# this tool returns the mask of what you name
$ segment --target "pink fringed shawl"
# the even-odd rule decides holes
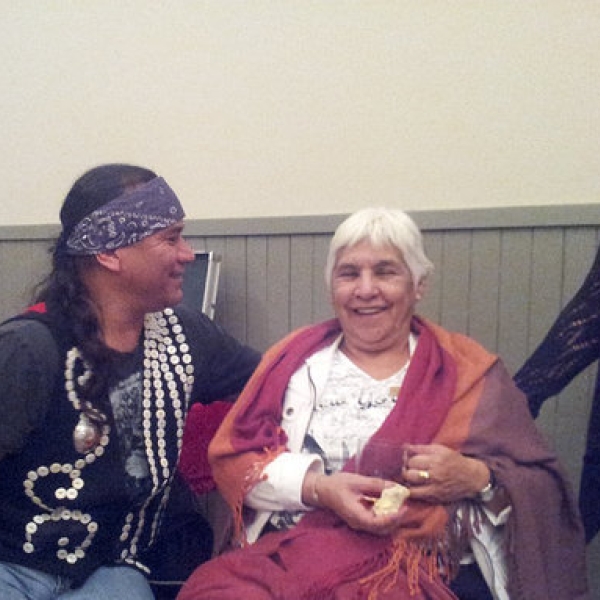
[[[395,407],[374,437],[413,443],[439,443],[486,461],[511,497],[512,511],[508,534],[511,599],[586,598],[585,569],[581,534],[571,491],[554,454],[547,449],[530,418],[525,401],[496,357],[467,337],[449,332],[415,317],[413,327],[419,334],[419,342]],[[287,532],[267,535],[250,547],[223,557],[241,573],[258,556],[268,556],[282,568],[267,579],[274,598],[379,598],[441,600],[455,598],[443,582],[443,576],[454,571],[465,542],[460,536],[468,535],[468,527],[456,528],[456,505],[434,505],[410,500],[404,525],[393,538],[380,538],[352,530],[330,512],[318,510],[307,514],[297,527]],[[296,331],[271,348],[209,446],[209,456],[217,485],[235,512],[240,526],[244,494],[260,479],[264,465],[285,449],[286,437],[279,425],[284,394],[290,377],[310,355],[333,341],[340,331],[336,320]],[[182,599],[206,597],[193,594],[202,589],[201,571],[187,583]]]

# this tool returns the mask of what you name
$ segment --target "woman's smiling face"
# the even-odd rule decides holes
[[[372,245],[369,241],[363,240],[352,246],[342,248],[339,252],[333,269],[331,288],[333,308],[340,323],[344,334],[345,344],[359,352],[378,353],[406,343],[410,330],[410,323],[416,304],[420,298],[420,293],[413,283],[413,278],[399,250],[389,245],[378,247]]]

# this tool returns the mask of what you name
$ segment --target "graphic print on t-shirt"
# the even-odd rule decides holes
[[[118,434],[121,455],[124,461],[125,470],[129,476],[129,484],[134,492],[142,492],[149,484],[149,467],[144,448],[142,422],[141,373],[137,372],[120,381],[110,392],[110,399]]]

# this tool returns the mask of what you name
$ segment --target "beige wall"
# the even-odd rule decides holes
[[[107,161],[128,161],[153,167],[166,177],[181,196],[191,219],[347,213],[365,204],[380,203],[421,210],[526,205],[600,203],[600,4],[595,0],[422,0],[417,2],[398,0],[197,0],[193,2],[133,0],[0,0],[0,99],[0,175],[3,190],[0,225],[55,223],[61,199],[75,177],[90,166]]]

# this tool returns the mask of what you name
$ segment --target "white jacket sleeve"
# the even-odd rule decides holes
[[[483,505],[483,517],[480,522],[474,511],[470,511],[470,518],[475,536],[471,541],[471,548],[475,559],[479,566],[485,580],[492,592],[495,600],[509,600],[507,589],[508,579],[507,575],[506,538],[506,523],[512,511],[512,507],[508,506],[497,515],[490,511]]]
[[[324,472],[324,466],[322,460],[318,455],[286,452],[267,465],[263,471],[266,478],[255,486],[246,496],[245,503],[250,507],[257,510],[284,511],[310,510],[307,506],[302,503],[302,486],[306,472],[313,470]]]

